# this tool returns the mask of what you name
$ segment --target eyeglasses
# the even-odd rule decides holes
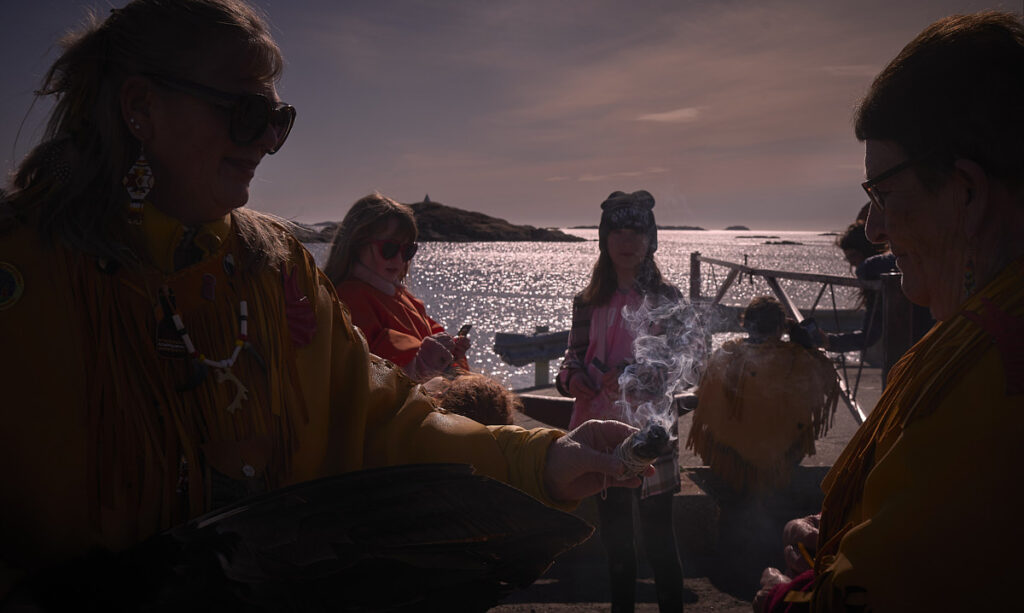
[[[229,135],[233,142],[242,146],[248,146],[262,137],[268,127],[273,127],[277,136],[277,143],[267,154],[274,154],[282,147],[290,132],[296,116],[296,112],[293,106],[282,103],[274,104],[266,96],[259,94],[231,94],[196,83],[164,75],[144,74],[148,77],[167,87],[208,101],[230,113]]]
[[[418,249],[418,244],[414,242],[410,243],[401,243],[393,239],[370,240],[368,244],[376,245],[383,259],[390,260],[400,253],[403,261],[407,262],[413,258]]]
[[[884,171],[878,175],[862,183],[862,187],[869,197],[871,203],[879,212],[883,212],[885,208],[884,196],[878,191],[877,186],[881,183],[929,157],[933,152],[926,153],[904,161]]]

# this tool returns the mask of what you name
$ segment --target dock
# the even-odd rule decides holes
[[[781,530],[786,520],[820,511],[822,497],[820,482],[859,426],[853,416],[841,403],[837,406],[833,424],[827,435],[816,442],[816,454],[803,459],[788,490],[775,497],[753,515],[753,521],[761,523],[761,539],[747,539],[741,543],[732,542],[721,530],[732,518],[725,517],[716,499],[709,468],[684,445],[692,420],[692,412],[679,415],[681,491],[674,496],[674,515],[676,538],[684,573],[684,586],[691,601],[686,604],[687,611],[750,612],[750,600],[756,592],[761,571],[767,566],[781,566]],[[609,611],[605,555],[598,530],[591,539],[556,559],[551,568],[529,588],[517,591],[492,611],[503,613]],[[859,403],[865,413],[870,413],[882,391],[881,368],[867,367],[862,370],[858,393]],[[636,610],[640,612],[657,611],[652,571],[645,563],[638,543],[639,566]],[[591,498],[583,501],[574,513],[592,525],[598,526],[596,505]],[[514,416],[515,424],[528,428],[552,426],[518,411]],[[530,390],[529,395],[549,395],[556,402],[557,390]]]
[[[739,508],[722,503],[709,468],[684,445],[693,419],[684,402],[677,402],[682,490],[673,499],[674,528],[683,569],[687,611],[748,612],[763,569],[769,566],[783,568],[781,534],[785,521],[819,512],[823,496],[820,483],[881,395],[888,369],[910,345],[910,305],[899,290],[899,275],[884,275],[881,281],[866,282],[851,278],[761,269],[705,257],[691,253],[690,302],[714,308],[728,316],[718,317],[715,332],[738,331],[734,318],[740,307],[721,304],[729,286],[744,275],[763,276],[790,316],[799,323],[809,311],[796,306],[776,280],[781,279],[820,284],[819,298],[834,285],[856,286],[881,292],[885,317],[882,339],[873,360],[859,356],[869,364],[860,368],[837,363],[843,393],[828,434],[816,441],[816,453],[803,459],[787,489],[751,507]],[[507,613],[610,611],[606,561],[599,530],[591,539],[560,556],[542,577],[529,588],[516,591],[492,612]],[[568,332],[552,332],[540,327],[533,335],[508,335],[496,339],[495,351],[510,363],[537,363],[536,387],[522,391],[525,408],[514,415],[514,424],[526,427],[567,427],[572,399],[561,398],[547,380],[548,360],[557,359]],[[637,612],[658,611],[652,571],[646,564],[638,538]],[[722,266],[730,271],[712,296],[702,294],[701,265]],[[862,313],[831,310],[826,318],[840,330],[859,328]],[[592,525],[599,526],[594,499],[584,500],[574,513]],[[817,300],[808,314],[815,314]]]

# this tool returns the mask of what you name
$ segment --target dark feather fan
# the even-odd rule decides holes
[[[589,538],[594,528],[575,516],[548,507],[523,492],[492,479],[473,474],[467,465],[424,464],[366,470],[290,486],[233,504],[164,533],[126,553],[107,555],[98,569],[96,556],[84,572],[103,575],[117,594],[98,594],[96,582],[83,591],[54,584],[58,577],[50,573],[50,586],[77,600],[77,609],[90,608],[80,598],[101,602],[105,610],[170,611],[174,610],[259,611],[486,611],[514,589],[531,585],[550,565],[555,557]],[[44,603],[57,594],[37,591]],[[90,581],[78,573],[75,583]]]

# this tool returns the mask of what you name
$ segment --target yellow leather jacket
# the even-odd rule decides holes
[[[420,462],[471,463],[477,472],[507,482],[547,502],[541,478],[548,447],[561,431],[485,426],[439,409],[397,367],[370,355],[329,282],[300,243],[273,220],[258,219],[287,246],[288,255],[280,266],[255,265],[231,218],[201,228],[203,255],[198,262],[175,272],[169,262],[183,229],[150,208],[138,240],[148,244],[136,266],[119,265],[43,242],[31,227],[17,226],[0,239],[0,413],[5,437],[0,447],[0,600],[21,572],[60,562],[98,545],[117,550],[213,508],[221,482],[246,492],[257,492],[315,478],[369,467]],[[178,316],[189,342],[174,321]]]

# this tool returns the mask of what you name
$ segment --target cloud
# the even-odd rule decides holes
[[[635,118],[639,121],[648,121],[668,123],[687,123],[696,121],[702,110],[697,107],[685,107],[665,112],[660,113],[644,114]]]
[[[652,175],[668,172],[668,169],[661,167],[652,167],[641,170],[631,171],[625,171],[603,174],[587,174],[579,177],[577,181],[584,182],[588,182],[603,181],[613,179],[636,177]]]
[[[855,64],[853,65],[841,65],[823,66],[820,70],[827,74],[839,77],[851,77],[872,79],[879,72],[880,66],[861,64]]]

